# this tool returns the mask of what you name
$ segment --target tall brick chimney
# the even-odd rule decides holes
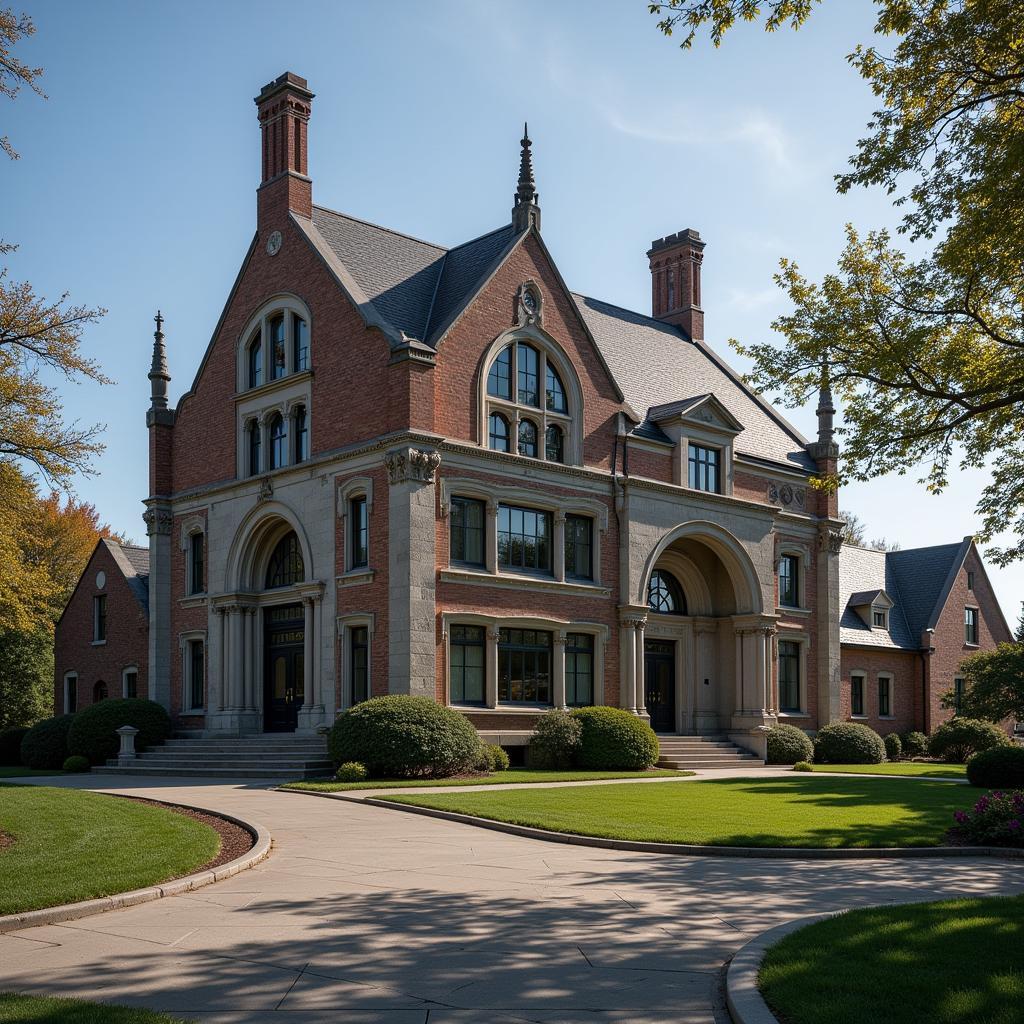
[[[312,201],[312,183],[308,175],[307,140],[313,93],[308,89],[306,79],[287,71],[264,87],[255,99],[262,136],[262,178],[258,193],[258,219],[261,226],[284,216],[289,210],[307,218],[311,217]]]
[[[654,241],[648,253],[652,278],[652,316],[681,328],[693,339],[702,340],[704,336],[704,314],[701,304],[701,266],[705,244],[696,230],[690,228]]]

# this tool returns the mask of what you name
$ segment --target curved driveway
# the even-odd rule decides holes
[[[0,935],[0,988],[149,1006],[202,1022],[337,1024],[502,1024],[521,1021],[620,1024],[707,1022],[726,1020],[717,1004],[720,967],[748,938],[793,916],[866,904],[1023,890],[1022,862],[983,859],[826,861],[679,857],[562,846],[359,804],[273,792],[254,785],[120,780],[109,789],[224,810],[267,826],[275,839],[271,857],[255,868],[196,892],[68,923]],[[97,778],[63,782],[97,789]],[[111,856],[131,856],[131,850],[111,850]]]

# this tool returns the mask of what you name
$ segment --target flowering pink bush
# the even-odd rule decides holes
[[[953,813],[956,824],[949,832],[955,839],[974,845],[993,845],[1019,847],[1024,848],[1024,791],[1019,790],[1010,792],[994,791],[981,797],[970,811],[959,810]]]

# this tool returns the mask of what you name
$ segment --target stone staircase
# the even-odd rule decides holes
[[[288,780],[328,776],[333,768],[327,753],[326,738],[319,736],[296,736],[289,734],[265,734],[257,736],[238,738],[172,738],[165,743],[142,752],[129,767],[120,767],[116,759],[109,760],[106,766],[93,768],[93,772],[100,774],[142,776],[170,776],[200,778],[252,778]]]
[[[722,736],[695,736],[659,735],[660,756],[656,767],[676,769],[722,769],[763,767],[765,762]]]

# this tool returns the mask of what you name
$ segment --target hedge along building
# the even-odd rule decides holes
[[[506,744],[522,742],[544,709],[592,703],[618,705],[647,717],[660,732],[724,734],[758,750],[761,727],[785,717],[808,729],[841,716],[839,529],[836,496],[811,488],[810,478],[836,469],[831,395],[821,389],[818,441],[808,442],[705,345],[701,288],[704,242],[692,228],[655,241],[648,252],[653,315],[641,315],[569,291],[543,240],[529,141],[525,131],[510,223],[450,250],[314,205],[306,157],[313,93],[290,72],[265,87],[256,100],[263,141],[256,231],[191,388],[171,409],[165,337],[158,314],[150,379],[150,489],[145,516],[150,542],[148,695],[170,708],[180,729],[217,737],[287,731],[309,734],[370,693],[422,694],[462,709],[479,730]]]

